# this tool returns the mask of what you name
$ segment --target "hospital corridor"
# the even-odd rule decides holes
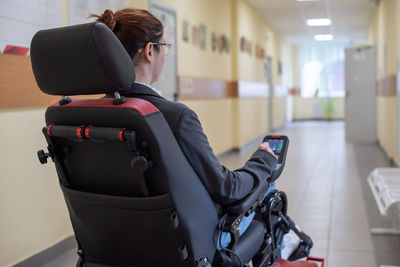
[[[0,0],[0,267],[333,267],[400,267],[400,0],[50,0]]]

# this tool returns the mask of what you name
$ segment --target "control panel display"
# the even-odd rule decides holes
[[[282,139],[269,139],[268,142],[270,147],[276,155],[279,155],[283,147],[284,140]]]
[[[274,154],[278,157],[278,161],[275,169],[274,169],[270,178],[270,181],[274,181],[279,177],[283,170],[285,163],[287,151],[288,150],[289,140],[287,136],[281,135],[269,135],[264,138],[263,142],[268,142],[270,147]]]

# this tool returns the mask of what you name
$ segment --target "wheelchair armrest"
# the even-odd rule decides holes
[[[250,193],[244,198],[229,205],[224,207],[225,212],[229,214],[230,215],[238,216],[243,214],[246,216],[250,215],[260,204],[265,194],[268,190],[270,186],[270,182],[268,182],[264,184],[259,184],[255,187],[251,193]]]

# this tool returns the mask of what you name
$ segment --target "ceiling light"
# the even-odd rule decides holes
[[[297,0],[295,1],[302,2],[315,2],[320,0]]]
[[[329,19],[323,18],[325,19],[309,19],[307,20],[307,24],[310,26],[329,26],[331,24],[331,20]]]
[[[314,38],[316,41],[328,41],[333,40],[334,36],[331,34],[319,34],[321,35],[315,35]]]

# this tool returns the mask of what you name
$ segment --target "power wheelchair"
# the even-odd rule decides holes
[[[39,31],[34,37],[31,44],[31,55],[32,67],[38,86],[44,93],[61,96],[61,100],[47,108],[45,116],[46,125],[42,130],[48,144],[48,152],[38,151],[40,163],[47,163],[49,158],[54,162],[69,213],[78,246],[78,266],[246,266],[252,261],[253,266],[269,266],[281,258],[280,249],[284,235],[291,229],[301,238],[300,245],[288,260],[295,260],[307,256],[312,246],[312,240],[299,230],[287,215],[287,199],[284,193],[276,190],[264,197],[270,184],[258,184],[252,193],[242,200],[229,206],[221,207],[214,204],[209,194],[183,154],[162,114],[150,103],[142,99],[121,97],[120,93],[126,91],[135,79],[132,62],[124,48],[114,34],[102,23],[95,22],[85,24]],[[261,216],[263,222],[253,221],[243,235],[239,236],[239,224],[242,218],[256,210]],[[217,250],[218,234],[221,230],[231,234],[231,242],[227,248]],[[105,94],[115,96],[96,99],[72,99],[67,96]]]

